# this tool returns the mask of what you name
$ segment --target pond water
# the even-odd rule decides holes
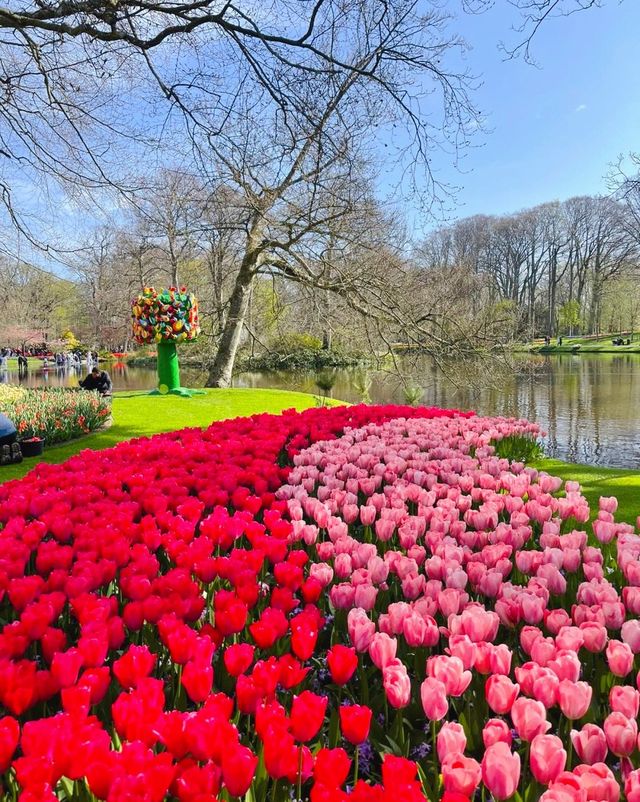
[[[489,382],[460,379],[460,371],[456,380],[427,359],[412,367],[412,382],[424,389],[423,404],[476,410],[480,414],[512,415],[537,421],[547,432],[544,444],[547,455],[569,461],[615,467],[640,468],[640,354],[580,356],[564,355],[518,357],[512,369]],[[319,393],[313,373],[250,373],[237,376],[233,385],[240,387],[274,388]],[[26,377],[19,378],[17,372],[10,371],[0,374],[2,381],[30,386],[75,386],[84,372],[51,368],[47,371],[31,369]],[[116,363],[108,366],[116,390],[151,389],[156,382],[154,369]],[[370,395],[373,402],[403,402],[402,384],[392,373],[371,373]],[[336,371],[331,396],[356,403],[361,397],[357,389],[359,370]],[[203,386],[204,373],[182,368],[182,381],[185,386]]]

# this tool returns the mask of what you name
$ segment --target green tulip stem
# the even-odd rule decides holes
[[[359,759],[359,745],[356,745],[355,749],[354,764],[354,786],[358,781]]]
[[[300,744],[298,754],[298,765],[297,788],[297,800],[302,800],[302,780],[303,758],[303,746]]]

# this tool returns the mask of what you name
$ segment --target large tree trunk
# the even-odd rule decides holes
[[[214,361],[210,368],[206,387],[229,387],[231,383],[234,365],[248,308],[251,288],[255,272],[244,261],[241,269],[238,274],[230,300],[228,311],[218,348]]]
[[[599,334],[602,294],[604,285],[602,271],[600,256],[598,251],[595,261],[591,289],[591,301],[589,311],[589,320],[588,325],[590,334]]]
[[[599,334],[601,305],[603,283],[600,277],[596,275],[593,282],[592,289],[592,296],[589,310],[588,329],[590,334]]]
[[[549,270],[549,275],[547,291],[547,330],[546,332],[548,336],[555,336],[555,316],[556,294],[556,262],[555,255],[550,259]]]

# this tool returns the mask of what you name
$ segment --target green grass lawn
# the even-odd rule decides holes
[[[600,496],[616,496],[619,503],[616,520],[635,524],[637,518],[640,514],[640,472],[630,470],[573,464],[553,459],[541,459],[533,463],[534,467],[541,469],[552,475],[560,477],[564,480],[575,480],[579,482],[586,497],[595,515],[598,509],[598,500]]]
[[[636,333],[632,337],[626,334],[622,339],[631,339],[631,345],[614,346],[611,341],[619,336],[615,334],[604,335],[597,338],[571,337],[563,337],[563,346],[557,346],[557,338],[553,338],[550,345],[546,346],[541,338],[532,342],[517,345],[514,350],[545,354],[578,353],[596,354],[601,353],[640,353],[640,333]]]
[[[43,359],[38,357],[28,357],[27,360],[28,364],[28,368],[34,369],[35,368],[42,368],[43,364]],[[18,362],[16,357],[10,357],[7,361],[8,368],[17,370],[18,366]],[[49,365],[52,365],[52,359],[49,360]]]
[[[188,399],[175,396],[152,396],[145,392],[115,393],[113,400],[113,425],[109,428],[72,442],[46,449],[43,457],[24,460],[21,464],[0,467],[0,482],[22,477],[39,462],[58,463],[87,448],[98,450],[111,447],[124,440],[189,427],[205,427],[213,421],[265,412],[278,413],[290,408],[302,410],[316,405],[315,396],[303,393],[266,389],[214,389]]]

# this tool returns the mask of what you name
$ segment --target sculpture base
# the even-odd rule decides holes
[[[203,395],[206,393],[202,390],[191,389],[180,387],[179,387],[168,390],[164,391],[164,392],[157,388],[150,391],[149,395],[156,395],[160,396],[165,395],[177,395],[177,396],[189,398],[195,395]]]

